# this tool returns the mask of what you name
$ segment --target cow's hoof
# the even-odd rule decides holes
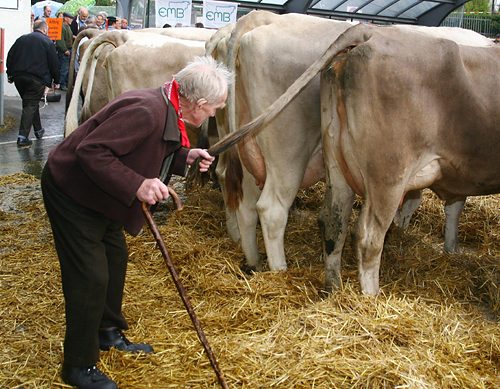
[[[252,275],[257,272],[257,268],[255,266],[251,266],[247,264],[242,264],[240,268],[243,273],[247,275]]]
[[[332,294],[333,290],[334,289],[330,288],[322,287],[324,288],[319,288],[318,293],[319,297],[322,299],[326,299]]]
[[[454,245],[448,246],[445,244],[443,248],[443,251],[447,254],[452,255],[459,254],[460,252],[458,245]]]

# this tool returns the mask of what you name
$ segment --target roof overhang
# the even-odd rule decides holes
[[[244,1],[237,1],[241,7],[274,11],[280,13],[301,13],[337,19],[350,19],[380,23],[417,24],[416,25],[438,26],[449,13],[465,4],[469,0],[246,0]]]

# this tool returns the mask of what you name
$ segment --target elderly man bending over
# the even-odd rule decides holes
[[[171,174],[184,175],[187,167],[200,158],[199,168],[202,172],[207,170],[214,159],[203,149],[190,149],[185,127],[185,121],[197,127],[226,103],[228,84],[233,76],[226,68],[210,57],[198,57],[160,88],[129,91],[116,98],[78,128],[50,153],[42,174],[42,191],[61,268],[62,284],[65,302],[66,324],[62,377],[65,383],[86,389],[114,389],[116,384],[96,368],[100,350],[107,350],[113,347],[121,351],[150,353],[154,350],[149,344],[131,343],[122,332],[129,327],[121,310],[128,255],[123,229],[136,236],[144,224],[141,202],[152,205],[167,198],[170,194],[163,179]]]

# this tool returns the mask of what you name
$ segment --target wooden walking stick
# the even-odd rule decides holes
[[[222,388],[229,388],[219,367],[216,359],[209,345],[206,337],[197,318],[183,286],[180,281],[178,274],[172,262],[165,245],[147,204],[143,201],[142,208],[145,218],[158,245],[162,254],[167,267],[174,281],[176,287],[194,326],[198,336],[205,350]],[[178,196],[170,187],[169,191],[175,201],[177,208],[182,208],[182,205]]]

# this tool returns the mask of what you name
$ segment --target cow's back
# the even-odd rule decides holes
[[[500,105],[500,76],[497,69],[500,59],[500,48],[463,46],[447,39],[422,36],[396,28],[384,28],[350,52],[337,85],[345,99],[348,118],[349,136],[353,143],[346,142],[345,154],[365,155],[351,162],[350,172],[358,183],[358,188],[364,188],[362,176],[368,174],[378,177],[384,177],[387,182],[396,181],[401,178],[400,166],[407,166],[406,176],[408,189],[425,184],[421,170],[429,161],[436,160],[439,166],[438,178],[432,180],[432,187],[444,197],[488,194],[498,192],[500,185],[498,174],[500,163],[500,113],[498,109]],[[367,156],[380,155],[380,150],[384,151],[384,161],[374,165]],[[365,112],[357,116],[355,112]],[[370,93],[366,93],[368,85]]]
[[[143,33],[135,35],[124,44],[116,48],[107,56],[105,65],[112,92],[108,99],[113,98],[128,90],[143,88],[156,87],[171,79],[172,75],[182,69],[193,57],[203,55],[205,51],[205,41],[181,39],[149,33]]]
[[[302,73],[329,45],[341,32],[348,28],[351,24],[296,14],[282,15],[273,22],[253,29],[242,36],[238,56],[238,64],[236,77],[238,126],[243,125],[261,113],[299,77]],[[259,146],[269,163],[265,164],[284,164],[286,150],[276,153],[274,152],[286,143],[289,155],[307,163],[315,149],[320,145],[319,79],[317,79],[287,108],[276,117],[267,130],[261,131],[256,138]],[[242,152],[242,159],[250,172],[255,159],[250,155],[248,159]],[[310,181],[309,185],[322,178],[322,172]],[[273,161],[274,156],[279,160]]]

